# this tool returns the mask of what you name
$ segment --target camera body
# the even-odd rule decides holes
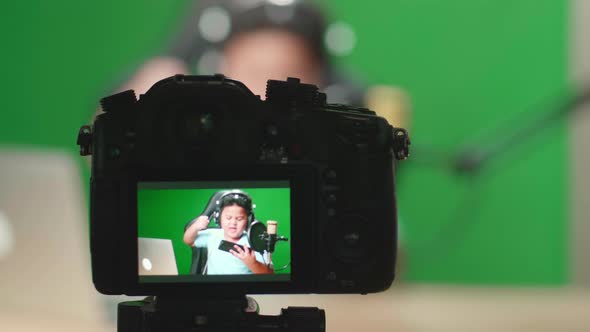
[[[326,103],[326,96],[313,85],[299,83],[298,79],[268,82],[266,100],[256,96],[241,83],[221,76],[191,76],[177,75],[158,82],[137,100],[132,90],[101,99],[103,113],[98,115],[92,127],[82,127],[78,140],[82,154],[92,154],[91,199],[91,246],[93,281],[97,289],[103,294],[158,295],[216,297],[235,294],[271,293],[369,293],[387,289],[393,281],[397,241],[397,222],[394,179],[394,159],[405,159],[409,142],[405,130],[393,127],[370,110]],[[289,248],[289,274],[253,277],[190,275],[179,270],[178,275],[151,279],[142,277],[138,269],[138,233],[142,231],[143,205],[141,192],[147,182],[149,188],[163,184],[165,189],[207,188],[218,189],[237,186],[256,187],[257,183],[280,183],[288,190]],[[159,219],[162,224],[178,223],[178,238],[182,238],[181,226],[188,220],[175,221],[165,215]]]

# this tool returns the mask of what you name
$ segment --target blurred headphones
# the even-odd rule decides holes
[[[217,226],[221,227],[220,219],[222,210],[227,206],[237,205],[245,209],[248,216],[246,227],[248,231],[250,226],[255,219],[253,211],[254,206],[251,198],[248,194],[241,190],[235,189],[236,190],[231,190],[224,193],[214,202],[215,208],[212,216]]]

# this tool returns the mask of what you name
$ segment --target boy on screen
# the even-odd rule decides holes
[[[248,247],[247,227],[253,222],[252,200],[249,195],[240,190],[220,191],[211,198],[207,207],[200,216],[190,222],[185,230],[183,239],[186,244],[197,248],[207,248],[207,262],[203,273],[211,275],[218,274],[226,274],[230,275],[241,274],[268,274],[273,273],[272,267],[266,263],[262,255]],[[239,244],[226,251],[219,248],[223,241]],[[207,228],[212,216],[221,228]]]

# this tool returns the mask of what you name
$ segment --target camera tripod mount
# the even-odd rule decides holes
[[[255,300],[245,296],[219,299],[195,299],[160,297],[148,297],[140,301],[131,301],[119,303],[117,328],[117,332],[266,332],[270,331],[291,332],[325,332],[325,313],[322,309],[310,307],[291,307],[281,309],[281,314],[277,316],[262,315],[258,314],[258,306]]]

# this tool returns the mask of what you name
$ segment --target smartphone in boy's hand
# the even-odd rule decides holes
[[[232,249],[234,249],[234,246],[237,246],[244,250],[244,246],[241,245],[236,243],[224,240],[221,240],[220,244],[218,248],[220,250],[222,250],[228,252]]]

